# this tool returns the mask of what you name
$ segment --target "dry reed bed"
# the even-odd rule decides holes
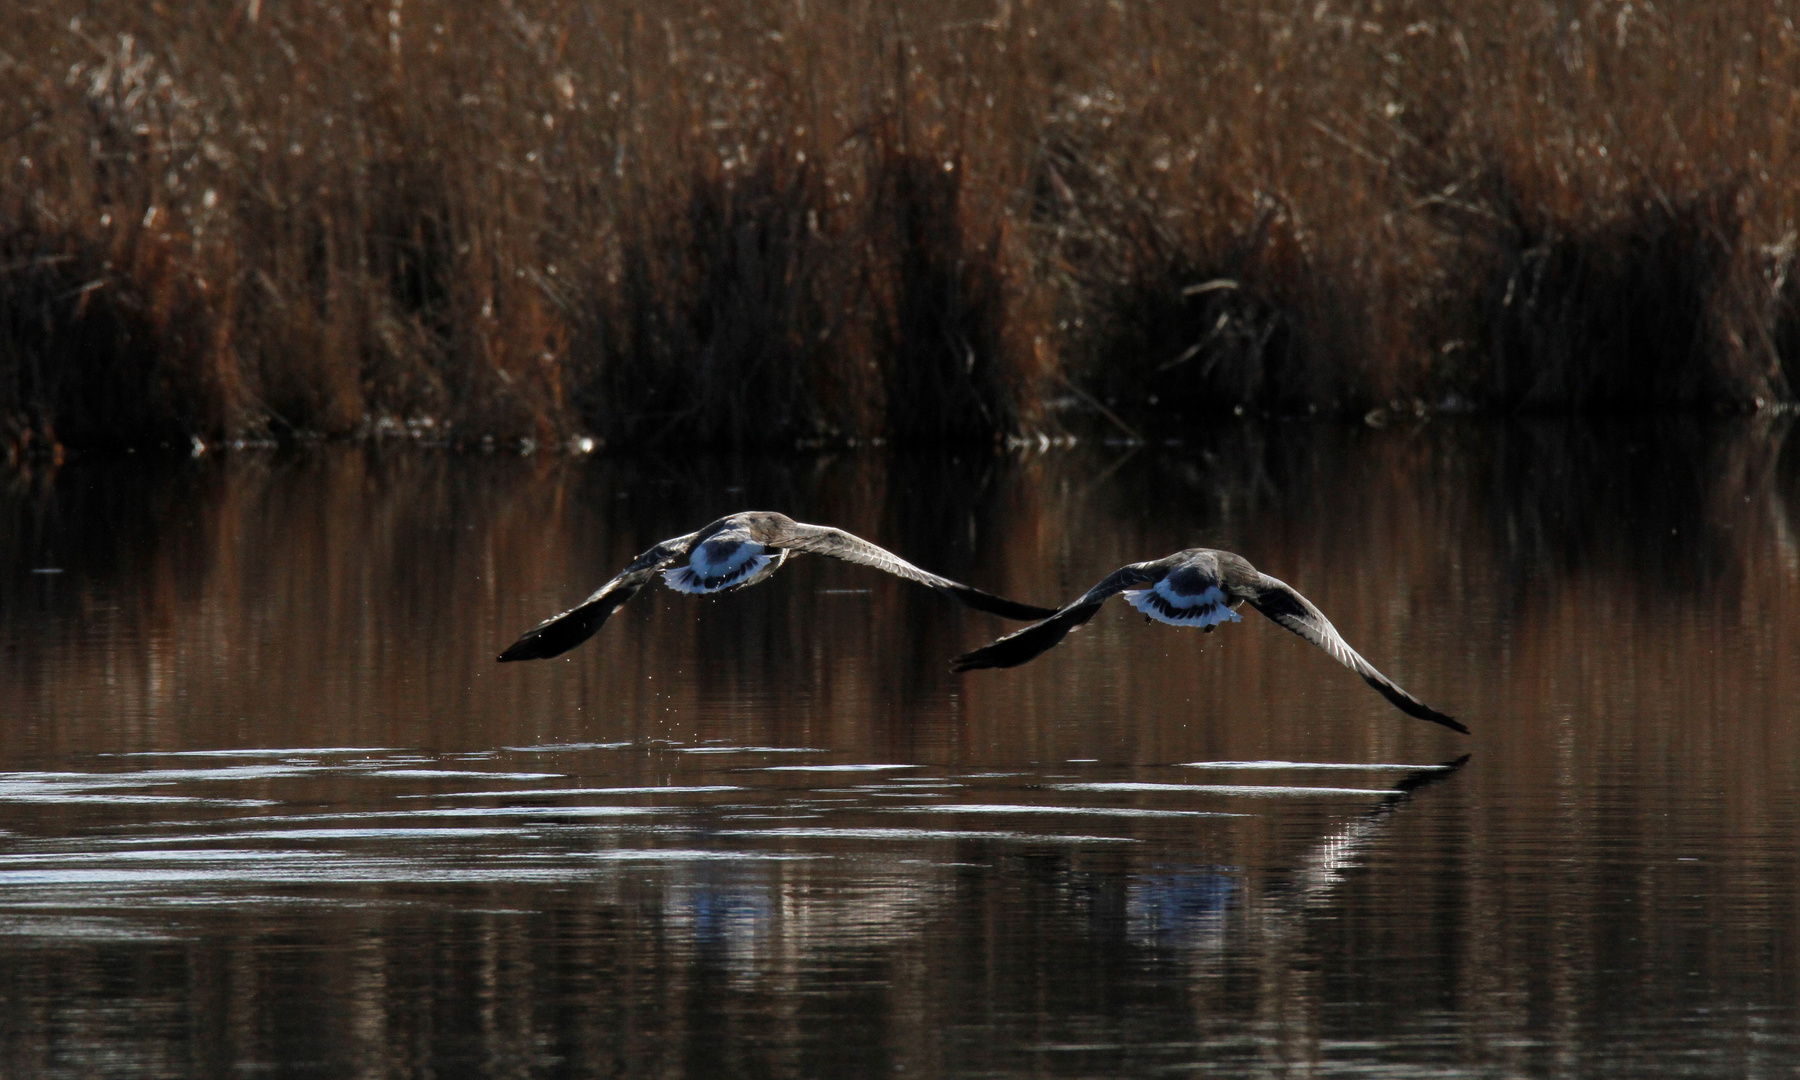
[[[0,22],[0,416],[11,455],[69,443],[365,431],[559,441],[581,432],[632,442],[978,441],[1051,426],[1066,402],[1101,399],[1129,423],[1233,408],[1354,413],[1401,402],[1502,409],[1627,409],[1787,400],[1800,362],[1794,274],[1800,45],[1787,3],[1248,3],[1192,3],[663,4],[622,11],[567,0],[331,2],[244,0],[149,6],[117,0],[26,0]]]

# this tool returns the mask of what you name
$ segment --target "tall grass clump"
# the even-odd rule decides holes
[[[910,5],[776,3],[612,9],[566,0],[494,4],[232,0],[148,7],[123,0],[35,0],[0,16],[0,420],[14,454],[57,444],[366,432],[556,442],[581,433],[632,443],[987,440],[1053,425],[1064,403],[1100,404],[1122,422],[1236,409],[1354,414],[1397,406],[1567,411],[1738,406],[1791,398],[1797,361],[1795,93],[1800,92],[1800,45],[1785,3],[1338,0],[1301,4],[929,0]]]
[[[676,4],[654,15],[555,2],[494,6],[428,2],[352,9],[322,3],[205,5],[167,16],[131,3],[40,4],[4,15],[18,45],[4,57],[5,91],[26,122],[6,135],[10,161],[0,185],[0,227],[26,255],[7,261],[4,413],[21,436],[133,442],[181,430],[209,435],[422,430],[547,441],[586,431],[625,441],[752,442],[858,438],[989,440],[1018,429],[1030,407],[1035,354],[1009,340],[1004,189],[958,171],[966,139],[992,139],[926,67],[974,76],[953,35],[914,34],[888,9],[730,11]],[[124,368],[168,398],[157,423],[127,421],[101,397],[62,389],[107,384],[133,405],[153,400],[115,377]],[[96,333],[117,338],[117,362],[86,347]],[[56,385],[32,374],[47,363],[65,372]]]
[[[1101,46],[1046,91],[1037,165],[1026,190],[1044,275],[1058,295],[1066,366],[1123,412],[1249,407],[1286,412],[1423,404],[1550,411],[1738,405],[1790,397],[1795,353],[1770,332],[1793,321],[1786,287],[1796,231],[1791,99],[1800,79],[1795,30],[1781,5],[1732,4],[1678,8],[1628,3],[1327,3],[1271,7],[1223,0],[1197,8],[1131,6],[1072,14],[1059,33]],[[1098,17],[1096,33],[1074,21]]]

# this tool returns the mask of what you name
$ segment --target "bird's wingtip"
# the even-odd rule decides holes
[[[1393,695],[1384,693],[1396,706],[1409,715],[1450,729],[1463,734],[1470,734],[1469,729],[1454,717],[1443,713],[1403,693]]]
[[[1463,734],[1470,734],[1470,729],[1452,716],[1427,709],[1425,714],[1421,714],[1420,718],[1425,719]]]
[[[565,625],[554,619],[551,623],[528,632],[497,656],[497,662],[506,663],[551,658],[569,650],[586,639],[586,634],[557,633],[558,630],[566,630]]]
[[[951,671],[958,674],[976,670],[991,669],[1012,666],[1003,652],[996,652],[997,642],[956,656],[951,660]]]
[[[950,670],[954,673],[965,673],[970,671],[1012,666],[1006,662],[1006,658],[998,655],[994,652],[994,643],[982,648],[959,655],[951,659]]]

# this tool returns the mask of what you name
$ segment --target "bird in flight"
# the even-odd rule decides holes
[[[1057,645],[1068,634],[1090,620],[1109,597],[1123,592],[1127,602],[1151,619],[1176,626],[1197,626],[1210,633],[1220,623],[1242,621],[1234,609],[1245,601],[1276,623],[1325,650],[1406,714],[1466,733],[1465,725],[1417,700],[1370,664],[1347,643],[1320,610],[1288,584],[1257,571],[1247,560],[1230,552],[1194,547],[1157,560],[1131,564],[1120,568],[1052,616],[953,660],[952,671],[1011,667],[1026,663]]]
[[[497,658],[502,662],[551,658],[574,648],[596,633],[602,624],[660,572],[667,586],[681,593],[710,594],[745,587],[767,579],[793,553],[825,555],[878,569],[953,597],[971,608],[1014,619],[1042,619],[1056,614],[1055,610],[1018,603],[925,571],[886,550],[839,529],[797,522],[776,512],[747,511],[725,517],[696,532],[662,541],[642,554],[578,606],[553,617],[526,632]]]

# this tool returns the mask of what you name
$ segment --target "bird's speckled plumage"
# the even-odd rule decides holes
[[[640,555],[581,604],[527,631],[497,658],[502,662],[551,658],[574,648],[596,633],[602,624],[660,572],[671,589],[686,593],[715,593],[745,587],[768,578],[794,553],[818,554],[868,566],[939,591],[975,609],[1014,619],[1042,619],[1055,611],[1015,602],[922,570],[886,550],[839,529],[797,522],[776,512],[747,511],[725,517],[696,532],[663,541]]]
[[[1042,654],[1091,619],[1109,597],[1124,592],[1133,605],[1153,618],[1176,625],[1199,625],[1209,632],[1221,621],[1238,621],[1232,609],[1245,602],[1280,625],[1323,649],[1408,715],[1466,733],[1467,727],[1421,702],[1391,681],[1352,648],[1319,609],[1285,582],[1261,573],[1238,554],[1214,549],[1191,548],[1157,560],[1122,566],[1054,615],[955,659],[953,671],[1018,666]]]

